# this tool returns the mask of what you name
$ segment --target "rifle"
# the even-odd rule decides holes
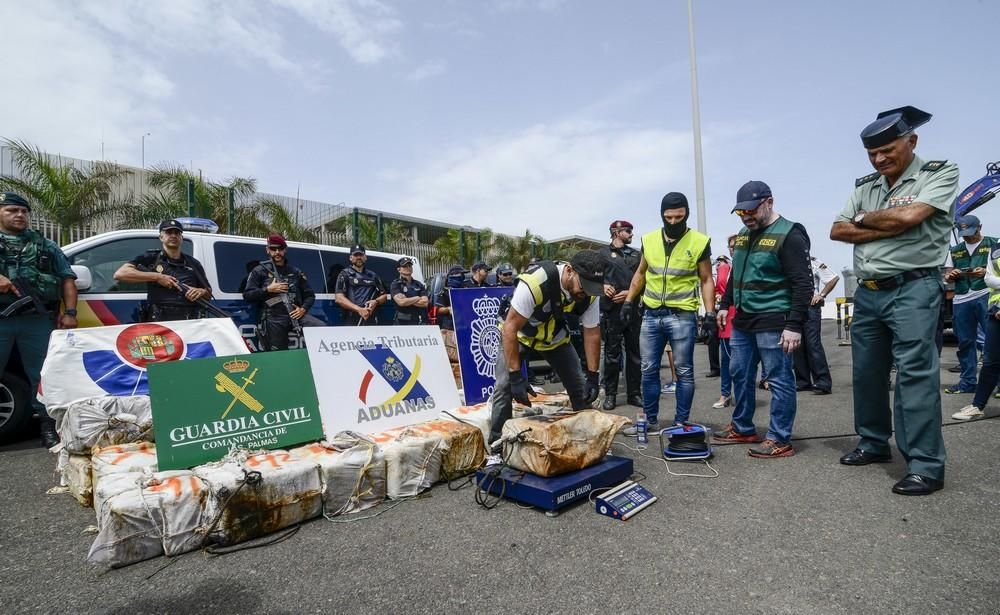
[[[291,299],[290,295],[287,291],[278,294],[289,315],[293,330],[300,339],[303,339],[303,330],[301,321],[291,316],[295,307]],[[270,264],[274,274],[275,280],[280,283],[288,284],[288,280],[286,276],[280,276],[277,271],[277,267],[271,259]]]
[[[16,315],[25,305],[32,305],[36,313],[43,315],[49,312],[28,280],[20,276],[11,280],[12,285],[17,289],[20,297],[0,313],[0,318],[7,318]]]
[[[225,318],[232,318],[231,314],[212,304],[208,300],[201,298],[192,302],[218,317]],[[170,288],[183,296],[192,288],[175,278],[180,289]],[[136,266],[137,269],[144,272],[150,272],[149,268]]]

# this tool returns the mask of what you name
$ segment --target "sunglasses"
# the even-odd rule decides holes
[[[267,250],[269,251],[276,252],[282,252],[287,250],[287,248],[286,247],[274,246],[267,246]]]
[[[737,209],[733,210],[734,214],[740,217],[747,215],[752,215],[756,211],[756,207],[755,209]]]
[[[363,252],[355,252],[350,254],[352,255],[350,256],[364,256],[367,254]]]

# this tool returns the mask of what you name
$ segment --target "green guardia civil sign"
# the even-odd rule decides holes
[[[305,349],[187,360],[151,364],[148,370],[150,395],[159,470],[186,469],[204,463],[221,459],[233,447],[252,450],[282,448],[323,438],[323,430],[313,378]]]

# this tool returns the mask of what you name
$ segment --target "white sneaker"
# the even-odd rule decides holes
[[[674,381],[663,386],[661,390],[661,394],[674,394],[676,391],[676,384]]]
[[[625,425],[619,429],[619,434],[632,437],[637,435],[637,429],[635,425]]]
[[[958,412],[953,414],[951,418],[957,420],[963,421],[981,418],[984,416],[984,412],[976,406],[970,404],[964,407]]]
[[[721,397],[720,400],[713,404],[711,408],[720,409],[730,406],[732,402],[732,396],[728,397]]]

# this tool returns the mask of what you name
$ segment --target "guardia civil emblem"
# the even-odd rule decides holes
[[[484,296],[474,300],[471,306],[477,317],[470,322],[471,336],[470,351],[474,360],[476,371],[481,377],[495,378],[495,363],[502,344],[501,330],[496,326],[500,305],[500,299],[493,297]]]
[[[391,383],[396,383],[404,378],[404,368],[394,357],[388,357],[383,364],[381,368],[381,371],[384,377]]]

